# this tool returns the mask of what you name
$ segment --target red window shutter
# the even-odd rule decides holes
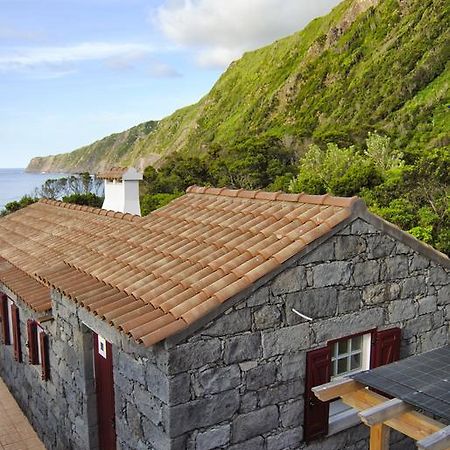
[[[22,356],[20,334],[20,328],[19,309],[14,303],[11,307],[11,311],[13,339],[14,357],[16,361],[21,362],[22,360]]]
[[[320,401],[314,394],[311,389],[316,386],[326,383],[330,381],[331,361],[331,347],[326,347],[308,352],[306,356],[305,404],[304,417],[304,437],[307,442],[327,434],[328,430],[329,412],[329,403]]]
[[[5,293],[0,293],[0,307],[1,329],[1,334],[2,342],[6,345],[10,345],[9,338],[9,332],[8,309],[8,299]]]
[[[34,365],[39,363],[38,352],[37,329],[37,323],[33,320],[29,319],[27,322],[27,333],[28,343],[29,363]]]
[[[42,371],[41,374],[42,380],[46,381],[47,380],[49,379],[49,366],[48,343],[48,336],[44,333],[39,333],[39,337],[41,352],[41,367]]]
[[[377,331],[373,336],[371,359],[371,368],[375,368],[398,360],[400,356],[401,329],[397,327],[381,331]]]

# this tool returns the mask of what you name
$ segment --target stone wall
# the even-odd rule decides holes
[[[401,358],[449,343],[449,273],[441,267],[416,253],[412,249],[380,232],[359,218],[247,298],[238,303],[186,341],[171,350],[167,373],[185,380],[183,395],[170,402],[170,436],[178,442],[171,449],[263,449],[270,450],[293,449],[352,449],[367,448],[367,429],[361,425],[306,446],[303,441],[303,403],[306,351],[324,345],[327,341],[378,327],[398,326],[402,328]],[[305,321],[292,312],[292,307],[315,319],[311,322]],[[399,435],[393,435],[398,447],[409,447]]]
[[[137,345],[88,313],[57,292],[52,292],[52,310],[53,320],[42,324],[49,336],[50,381],[42,381],[40,367],[28,364],[26,324],[28,318],[36,319],[36,315],[4,287],[1,289],[20,306],[20,325],[23,362],[18,364],[14,359],[12,346],[0,345],[0,374],[4,380],[47,448],[53,450],[94,450],[98,449],[96,400],[92,350],[92,330],[100,334],[113,344],[113,370],[115,393],[117,447],[121,449],[168,449],[171,445],[171,440],[167,431],[169,427],[167,405],[174,394],[182,402],[184,397],[175,391],[182,377],[167,377],[162,370],[167,367],[167,353],[161,345],[148,349]]]
[[[65,450],[69,449],[82,450],[96,447],[96,436],[88,424],[88,396],[93,390],[92,368],[85,366],[83,357],[90,335],[81,326],[73,312],[74,306],[57,295],[53,296],[53,320],[41,323],[49,337],[50,380],[46,381],[41,380],[41,366],[28,364],[27,331],[26,323],[28,319],[36,319],[37,315],[28,308],[5,287],[0,287],[19,307],[21,347],[23,363],[15,362],[12,346],[0,345],[0,374],[44,443],[48,449]]]
[[[171,444],[168,433],[169,423],[168,405],[171,397],[170,380],[163,371],[166,366],[167,356],[161,345],[147,350],[129,342],[125,349],[119,342],[113,348],[116,418],[116,426],[118,449],[169,449]],[[175,387],[177,380],[171,380]]]

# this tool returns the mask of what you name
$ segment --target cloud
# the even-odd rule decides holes
[[[203,65],[224,67],[233,60],[241,56],[244,51],[257,48],[301,29],[312,19],[329,11],[340,0],[229,0],[225,1],[221,0],[167,0],[157,9],[155,20],[163,32],[170,40],[183,47],[193,48],[197,53],[198,62]]]
[[[22,41],[27,41],[32,42],[41,40],[45,35],[42,31],[26,30],[15,27],[9,25],[1,24],[0,22],[0,41],[8,41],[12,40],[17,41],[17,40]]]
[[[128,58],[133,55],[140,54],[148,54],[154,51],[153,47],[145,44],[123,43],[86,42],[69,46],[37,47],[15,47],[0,53],[0,71],[13,71],[31,69],[38,67],[58,67],[79,62],[92,61],[98,60],[103,61],[115,58]]]
[[[120,71],[129,70],[135,68],[137,63],[141,62],[147,56],[145,52],[141,51],[131,51],[131,52],[123,54],[118,55],[107,59],[105,64],[110,68],[114,70]]]
[[[181,75],[175,68],[161,61],[148,57],[144,52],[140,51],[141,52],[132,52],[107,59],[105,63],[110,69],[121,72],[136,69],[138,64],[145,60],[147,64],[151,65],[145,70],[148,75],[153,78],[171,78],[180,77]]]
[[[32,70],[27,72],[27,78],[34,80],[52,80],[61,78],[77,73],[77,70],[67,67],[54,67],[50,66],[42,70]]]
[[[156,78],[177,78],[182,76],[175,68],[163,62],[159,62],[157,61],[152,64],[148,72],[151,77]]]

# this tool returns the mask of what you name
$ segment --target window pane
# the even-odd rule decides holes
[[[353,354],[351,357],[351,370],[353,370],[357,369],[361,367],[361,353],[356,353],[358,354]]]
[[[361,348],[362,340],[362,336],[357,336],[352,339],[352,351],[356,350],[360,350]]]
[[[338,360],[338,374],[340,374],[345,372],[348,370],[347,367],[347,358],[343,358]]]
[[[348,340],[346,340],[338,342],[338,350],[339,354],[342,354],[347,352],[348,344]]]

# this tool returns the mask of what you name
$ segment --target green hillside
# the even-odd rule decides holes
[[[360,147],[371,130],[390,136],[394,145],[407,153],[449,144],[450,114],[449,106],[450,4],[447,0],[345,0],[328,15],[312,21],[304,30],[261,49],[247,53],[238,61],[231,64],[209,93],[196,104],[182,109],[157,123],[148,122],[123,133],[114,135],[68,154],[32,159],[29,170],[95,171],[108,165],[132,164],[144,167],[161,156],[174,151],[197,154],[217,145],[226,146],[234,145],[250,137],[268,140],[278,138],[288,150],[302,156],[312,142],[322,145],[329,142]]]
[[[27,167],[27,171],[36,172],[56,172],[79,173],[87,171],[95,172],[101,170],[117,165],[116,162],[122,160],[127,153],[145,137],[149,136],[155,129],[158,123],[157,121],[148,121],[123,132],[113,134],[91,144],[80,148],[72,152],[50,156],[33,158]]]

